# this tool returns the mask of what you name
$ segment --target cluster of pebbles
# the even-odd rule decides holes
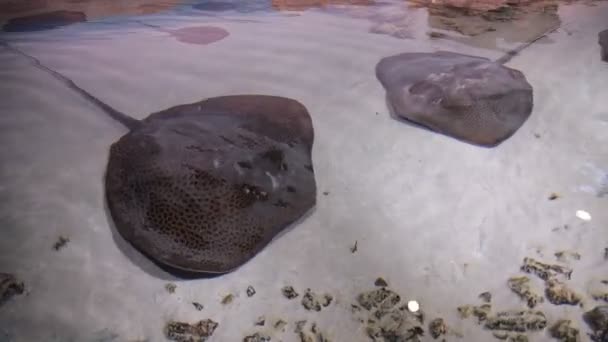
[[[165,325],[164,332],[166,338],[172,341],[183,342],[203,342],[208,340],[212,336],[220,323],[208,318],[194,323],[181,322],[177,321],[170,321]],[[310,289],[306,289],[302,295],[292,286],[284,286],[281,290],[282,296],[288,300],[296,300],[301,297],[300,302],[303,308],[309,311],[318,312],[331,305],[334,300],[333,296],[327,293],[317,293]],[[266,316],[262,315],[257,318],[253,324],[258,331],[243,337],[243,342],[268,342],[272,341],[272,336],[262,330],[268,326],[276,332],[285,332],[289,322],[280,318],[273,322],[268,322]],[[319,328],[316,322],[309,322],[305,319],[292,322],[294,326],[293,331],[301,342],[332,342],[326,333]],[[221,303],[225,305],[232,303],[235,297],[233,294],[227,294],[222,298]],[[248,286],[245,292],[248,297],[253,297],[257,292],[253,286]],[[169,283],[165,287],[169,293],[174,293],[176,288],[175,284]],[[192,305],[199,311],[203,310],[204,306],[198,302],[193,302]]]
[[[480,305],[461,305],[456,308],[462,319],[473,318],[497,339],[514,342],[528,342],[528,333],[539,332],[546,329],[553,338],[563,342],[577,342],[585,340],[576,324],[568,319],[559,319],[549,324],[547,316],[537,307],[546,302],[556,305],[582,306],[582,296],[567,285],[574,269],[562,265],[545,263],[532,258],[525,258],[520,269],[522,274],[508,278],[507,286],[528,308],[522,309],[494,311],[492,305],[492,293],[484,292],[479,295]],[[380,342],[405,341],[417,342],[428,333],[432,338],[445,340],[447,336],[463,337],[461,333],[449,327],[443,318],[439,317],[427,320],[423,311],[414,309],[403,300],[401,295],[390,288],[388,282],[382,278],[376,278],[373,289],[359,293],[350,306],[353,316],[363,327],[363,331],[370,341]],[[242,342],[270,342],[274,338],[267,332],[284,333],[289,325],[299,342],[331,342],[330,336],[313,321],[276,319],[270,322],[263,314],[252,323],[256,331],[242,338]],[[193,323],[174,321],[167,322],[164,328],[164,335],[168,340],[180,342],[206,342],[221,324],[212,319],[206,318]],[[310,312],[319,312],[335,303],[334,296],[328,293],[318,293],[310,289],[299,291],[292,286],[283,286],[279,292],[286,301],[299,301],[302,308]],[[589,338],[595,342],[608,342],[608,305],[598,305],[581,316],[590,329]],[[3,302],[24,292],[24,284],[11,274],[0,273],[0,295]],[[601,280],[597,288],[590,292],[592,300],[608,302],[608,280]],[[539,289],[528,275],[532,275],[544,283],[544,292]],[[236,298],[232,293],[221,298],[221,303],[227,305]],[[258,293],[253,286],[248,286],[245,292],[249,298]],[[165,286],[167,293],[175,293],[176,285],[168,282]],[[195,309],[202,312],[204,306],[197,302],[191,302]],[[559,261],[563,253],[555,253]]]
[[[435,339],[449,335],[462,336],[449,328],[443,318],[436,318],[425,322],[425,314],[419,310],[414,311],[403,302],[401,295],[389,288],[388,283],[382,278],[378,278],[374,283],[374,288],[357,295],[350,307],[355,319],[364,325],[364,331],[370,340],[379,342],[400,341],[420,341],[420,337],[425,335],[426,331]],[[316,322],[305,320],[294,320],[290,322],[283,319],[277,319],[271,322],[263,315],[257,318],[253,324],[257,330],[243,337],[243,342],[269,342],[274,339],[265,328],[269,328],[275,332],[285,332],[288,325],[293,325],[292,331],[300,342],[331,342],[329,335],[321,330]],[[191,324],[183,322],[171,321],[166,324],[164,331],[166,336],[169,340],[181,342],[189,342],[193,341],[202,342],[207,341],[213,334],[220,324],[210,319],[205,319]],[[310,289],[300,292],[292,286],[284,286],[281,290],[282,295],[287,301],[297,300],[304,309],[310,312],[319,312],[334,303],[334,296],[328,293],[317,293]],[[247,294],[255,294],[255,289],[249,286]],[[226,295],[222,301],[225,305],[226,298],[234,298],[234,295]],[[175,287],[170,286],[173,292]]]
[[[507,280],[507,287],[525,303],[528,308],[524,310],[512,310],[492,312],[491,296],[490,292],[484,292],[480,296],[484,303],[480,305],[465,305],[457,308],[462,318],[476,317],[478,323],[486,329],[491,331],[497,339],[515,342],[524,342],[529,340],[526,333],[541,331],[548,327],[550,336],[562,342],[577,342],[584,340],[575,324],[570,319],[560,319],[549,326],[545,313],[536,307],[546,301],[554,305],[561,305],[582,306],[582,296],[567,285],[567,281],[571,278],[573,269],[562,265],[545,263],[532,258],[524,258],[523,263],[520,269],[525,275],[513,276]],[[593,342],[608,342],[608,305],[598,305],[593,309],[583,314],[583,319],[592,331],[588,336]],[[533,280],[526,275],[532,275],[540,279],[545,284],[543,293],[533,285]],[[593,299],[608,301],[608,292],[597,291],[591,294]],[[573,260],[580,260],[580,254],[559,252],[555,254],[559,261],[563,261],[565,254],[569,254]],[[608,281],[604,280],[600,282],[608,289]]]
[[[514,342],[527,342],[529,333],[547,330],[550,336],[562,342],[577,342],[587,340],[573,321],[563,318],[549,324],[547,316],[538,307],[545,303],[583,307],[583,296],[568,285],[573,269],[565,265],[546,263],[529,257],[524,259],[520,268],[521,274],[507,278],[506,285],[522,302],[527,308],[523,309],[493,311],[491,292],[484,292],[479,295],[480,305],[461,305],[456,308],[462,319],[473,318],[497,339]],[[350,306],[353,316],[363,327],[363,331],[370,341],[380,342],[399,341],[418,341],[428,333],[432,338],[445,340],[446,336],[463,337],[461,333],[449,327],[442,317],[425,320],[424,312],[413,308],[403,301],[402,296],[391,288],[384,278],[376,278],[373,289],[359,293]],[[270,342],[274,338],[267,332],[283,333],[290,324],[299,342],[331,342],[330,338],[314,321],[277,319],[270,321],[262,314],[253,323],[256,331],[243,337],[243,342]],[[608,342],[608,279],[597,281],[597,286],[588,290],[591,299],[604,303],[582,314],[583,321],[590,327],[589,340],[596,342]],[[220,324],[212,319],[207,318],[191,323],[170,320],[164,327],[164,335],[168,340],[180,342],[205,342],[212,336]],[[299,301],[302,308],[310,312],[319,312],[336,302],[334,296],[328,293],[319,293],[309,289],[300,292],[292,286],[285,286],[280,289],[281,296],[288,301]],[[24,283],[11,274],[0,272],[0,305],[25,292]],[[563,251],[555,253],[556,260],[563,262],[580,260],[580,253]],[[220,301],[226,306],[235,300],[234,294],[227,294]],[[164,288],[170,294],[175,293],[177,286],[168,282]],[[248,286],[245,291],[247,297],[253,297],[257,292],[253,286]],[[200,302],[191,302],[196,311],[201,311],[205,308]],[[537,284],[539,280],[544,286],[544,292]]]

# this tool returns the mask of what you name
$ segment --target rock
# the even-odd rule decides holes
[[[266,321],[266,320],[265,316],[261,315],[263,316],[259,316],[256,320],[254,324],[257,326],[264,326]]]
[[[388,283],[387,282],[384,278],[380,277],[379,277],[375,280],[374,284],[375,286],[382,287],[388,287]]]
[[[526,335],[517,333],[513,333],[505,331],[495,331],[492,333],[494,337],[500,340],[503,340],[507,342],[527,342],[529,341]]]
[[[485,328],[492,330],[500,330],[518,332],[535,331],[544,329],[548,323],[545,315],[542,311],[523,310],[525,311],[505,311],[499,312],[495,315],[488,317],[485,324]]]
[[[466,9],[472,12],[480,12],[495,11],[508,6],[508,0],[478,0],[474,1],[468,0],[410,0],[419,6],[425,6],[436,8],[451,8]]]
[[[479,39],[464,39],[459,42],[472,46],[495,49],[499,47],[498,39],[510,42],[524,42],[528,39],[548,30],[560,24],[557,1],[551,0],[527,0],[523,1],[499,0],[484,0],[480,1],[460,0],[409,0],[419,7],[428,7],[428,24],[430,28],[457,32],[467,37],[484,36]]]
[[[299,292],[298,294],[295,289],[291,286],[284,286],[281,290],[283,296],[290,300],[295,298],[299,296]]]
[[[590,335],[593,341],[600,342],[608,342],[608,305],[601,305],[583,314],[583,319],[593,331],[593,334]]]
[[[481,299],[486,303],[490,303],[492,300],[492,295],[491,293],[486,291],[486,292],[481,293],[478,297]]]
[[[308,310],[317,311],[321,311],[323,307],[329,306],[333,300],[333,296],[329,294],[325,294],[321,295],[315,293],[308,288],[302,299],[301,304]]]
[[[533,89],[521,72],[483,58],[444,51],[439,51],[434,53],[406,53],[384,58],[376,66],[377,78],[386,90],[388,102],[393,112],[397,116],[445,135],[474,144],[490,147],[497,145],[511,136],[519,129],[531,114],[533,106]]]
[[[529,308],[533,308],[539,303],[543,303],[543,297],[532,290],[529,277],[524,276],[519,277],[513,277],[509,278],[508,283],[509,288],[515,293],[522,299],[525,300]]]
[[[166,284],[165,285],[165,290],[169,293],[175,293],[175,291],[177,287],[177,285],[173,283],[168,283]]]
[[[476,317],[479,322],[485,321],[490,314],[492,309],[491,304],[483,304],[479,306],[466,305],[457,307],[457,310],[461,318],[468,318],[472,315]]]
[[[401,297],[395,292],[389,289],[383,288],[378,289],[361,293],[357,296],[357,301],[361,306],[367,310],[371,310],[376,308],[380,308],[384,309],[391,308],[401,301]]]
[[[598,35],[599,40],[599,44],[601,48],[601,57],[603,61],[608,62],[608,28],[607,30],[601,31]]]
[[[172,321],[168,322],[165,328],[165,335],[170,341],[187,342],[203,342],[213,335],[214,331],[218,327],[218,323],[210,319],[202,320],[194,324]]]
[[[221,304],[226,305],[227,305],[233,302],[234,298],[234,296],[233,294],[229,294],[225,296],[224,296],[222,300],[221,299]]]
[[[262,333],[257,332],[252,335],[247,335],[249,336],[244,337],[243,342],[267,342],[271,341],[271,337],[267,335]]]
[[[571,305],[576,305],[580,303],[581,299],[580,295],[579,295],[563,283],[557,280],[552,279],[546,282],[545,294],[549,302],[556,305],[560,305],[564,304]]]
[[[536,259],[525,257],[523,263],[520,269],[524,272],[534,274],[543,280],[547,281],[555,278],[559,275],[563,275],[565,278],[570,279],[573,270],[567,267],[555,264],[548,264],[535,260]]]
[[[569,320],[559,320],[550,328],[550,332],[551,336],[563,342],[580,342],[580,334],[578,329],[572,326],[572,322]]]
[[[306,324],[305,321],[301,326],[297,328],[296,334],[297,334],[300,342],[331,342],[330,338],[329,338],[327,333],[325,333],[318,328],[317,324],[313,322],[310,327],[309,332],[303,331]]]
[[[273,325],[275,329],[279,331],[284,331],[285,327],[287,324],[288,323],[281,319],[277,320]]]
[[[420,341],[420,336],[424,335],[424,329],[421,324],[423,320],[419,313],[412,313],[408,311],[406,304],[400,305],[401,300],[401,296],[392,290],[383,287],[381,288],[361,293],[356,298],[358,303],[364,310],[360,310],[358,305],[353,305],[353,308],[357,307],[358,309],[352,312],[357,315],[360,322],[365,325],[364,329],[370,339],[374,341]]]
[[[436,339],[443,335],[447,334],[447,326],[445,322],[442,318],[438,318],[433,320],[429,323],[429,328],[428,328],[431,335],[434,339]]]
[[[23,294],[25,290],[24,283],[18,280],[14,275],[6,273],[0,273],[0,306],[6,302],[11,298],[17,295]]]

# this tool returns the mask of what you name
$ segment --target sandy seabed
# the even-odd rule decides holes
[[[373,72],[378,59],[399,52],[447,50],[496,58],[500,51],[472,47],[454,40],[429,39],[425,9],[410,10],[411,39],[369,33],[369,20],[311,10],[298,15],[259,12],[228,14],[216,17],[166,13],[78,24],[53,31],[2,36],[5,41],[67,76],[115,108],[139,118],[169,107],[219,95],[251,93],[287,96],[302,102],[312,115],[315,131],[313,157],[319,191],[317,207],[309,217],[282,235],[238,271],[213,279],[181,280],[164,273],[113,232],[104,204],[102,181],[110,145],[127,131],[51,76],[8,49],[0,48],[0,259],[0,271],[13,273],[26,284],[27,294],[8,301],[0,310],[0,341],[163,341],[162,328],[169,319],[191,322],[209,318],[220,323],[210,341],[237,341],[259,329],[284,342],[297,341],[292,329],[297,320],[314,321],[333,341],[367,341],[362,325],[350,313],[357,294],[372,288],[375,279],[381,276],[406,300],[415,299],[429,318],[442,317],[469,342],[494,339],[473,321],[459,319],[456,306],[479,302],[478,293],[491,291],[496,309],[524,308],[525,304],[506,287],[507,278],[518,274],[524,256],[555,263],[555,251],[576,250],[582,257],[568,263],[575,270],[567,284],[584,295],[583,307],[542,303],[549,322],[571,318],[585,332],[580,313],[598,304],[588,296],[589,284],[608,277],[608,261],[604,260],[604,248],[608,247],[608,196],[599,196],[606,186],[608,170],[608,64],[601,61],[596,33],[607,28],[608,4],[593,6],[578,4],[559,7],[563,27],[510,61],[509,66],[522,70],[534,88],[535,106],[531,117],[513,137],[494,149],[479,148],[393,120],[387,113],[383,90]],[[186,44],[133,19],[171,29],[195,25],[214,25],[231,33],[225,39],[206,45]],[[280,293],[284,285],[332,294],[334,302],[320,312],[306,311],[298,300],[288,301]],[[284,332],[253,324],[263,314],[270,323],[282,318],[288,325]],[[52,247],[59,236],[69,237],[69,243],[57,252]],[[547,332],[529,334],[532,341],[550,341]],[[578,209],[591,214],[589,222],[575,217]],[[227,293],[235,296],[229,305],[220,303]],[[164,288],[169,282],[177,285],[174,294]],[[245,294],[249,285],[257,290],[252,298]],[[191,302],[201,303],[205,308],[198,312]],[[556,200],[547,200],[552,192],[560,195]],[[357,252],[350,250],[357,240]]]

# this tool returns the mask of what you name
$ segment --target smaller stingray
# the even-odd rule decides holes
[[[178,41],[191,44],[204,45],[210,44],[216,42],[225,38],[229,35],[229,32],[222,28],[211,26],[196,26],[192,27],[187,27],[175,30],[166,31],[176,38]]]
[[[199,3],[192,5],[193,9],[206,12],[227,12],[232,11],[240,13],[248,13],[258,11],[264,11],[270,9],[270,5],[269,2],[263,1],[248,1],[234,0],[230,1],[226,0],[224,1],[203,1]]]
[[[376,65],[376,76],[386,90],[388,105],[395,115],[442,134],[477,145],[489,147],[496,146],[513,135],[523,124],[531,114],[533,107],[533,89],[521,72],[503,65],[525,48],[546,35],[548,32],[509,52],[495,62],[485,58],[444,51],[429,53],[405,53],[384,58]]]
[[[207,45],[221,40],[225,38],[229,35],[229,32],[222,28],[213,26],[194,26],[177,29],[165,29],[159,26],[148,24],[140,21],[136,21],[143,25],[151,27],[159,31],[167,33],[177,40],[184,43],[199,45]]]
[[[8,32],[31,32],[48,30],[80,22],[84,22],[87,20],[86,16],[83,12],[59,10],[60,11],[53,11],[29,16],[14,18],[10,19],[3,27],[3,31]]]
[[[223,1],[204,1],[193,5],[193,8],[203,11],[210,11],[217,12],[235,10],[239,7],[236,3]]]
[[[600,46],[601,50],[601,57],[603,61],[608,62],[608,29],[601,31],[598,35],[598,42]]]
[[[168,269],[193,273],[224,273],[234,270],[252,258],[289,225],[298,220],[316,204],[316,186],[311,156],[314,134],[311,118],[306,108],[296,100],[276,96],[258,95],[236,95],[211,98],[194,103],[176,106],[151,114],[143,120],[138,120],[117,111],[82,89],[64,76],[44,66],[37,59],[7,45],[3,44],[16,52],[33,60],[37,65],[98,106],[113,118],[131,130],[111,146],[105,178],[105,194],[109,210],[117,230],[124,239],[155,262]]]

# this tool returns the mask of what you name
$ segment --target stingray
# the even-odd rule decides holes
[[[233,2],[215,1],[206,1],[192,5],[194,9],[205,11],[209,11],[218,12],[234,10],[238,9],[238,4]]]
[[[137,120],[112,108],[78,86],[71,80],[42,64],[35,58],[5,44],[17,53],[29,58],[38,66],[98,106],[106,113],[130,130],[111,146],[105,177],[105,194],[107,206],[119,234],[135,248],[164,268],[189,273],[227,273],[250,260],[286,228],[303,217],[316,205],[316,186],[311,155],[314,137],[312,120],[305,106],[293,99],[267,95],[232,95],[210,98],[194,103],[175,106],[152,114],[142,120]]]
[[[599,31],[598,38],[598,42],[600,46],[601,51],[601,57],[603,61],[608,62],[608,29],[600,32]]]
[[[213,26],[191,26],[178,29],[165,29],[159,26],[145,23],[140,21],[135,21],[145,26],[151,27],[161,32],[167,33],[180,42],[199,45],[207,45],[221,40],[225,38],[229,35],[229,32],[222,28]]]
[[[3,27],[3,31],[8,32],[29,32],[49,30],[80,22],[85,22],[87,19],[85,13],[74,11],[59,10],[57,11],[46,12],[38,14],[10,19]]]
[[[404,53],[382,58],[376,67],[376,76],[386,91],[387,102],[388,106],[395,116],[431,130],[472,144],[488,147],[496,146],[513,135],[529,117],[533,108],[533,89],[521,71],[504,66],[507,62],[521,51],[557,28],[553,29],[507,53],[497,60],[445,51],[439,51],[432,53]]]
[[[164,30],[168,33],[173,37],[179,41],[185,43],[201,45],[205,45],[210,44],[226,38],[230,33],[224,29],[219,27],[209,26],[193,26],[191,27],[187,27],[174,30]]]
[[[263,1],[244,1],[234,0],[232,1],[204,1],[192,5],[192,8],[199,11],[210,12],[226,12],[249,13],[259,11],[263,11],[267,10],[271,8],[269,2]]]

